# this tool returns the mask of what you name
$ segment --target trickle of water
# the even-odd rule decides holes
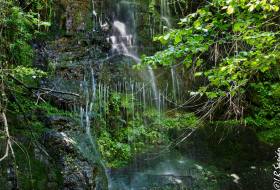
[[[172,27],[171,26],[171,23],[168,17],[165,16],[161,16],[161,19],[164,21],[168,28]]]
[[[172,25],[170,19],[170,9],[168,0],[161,0],[161,17],[162,21],[166,22],[161,24],[166,24],[168,28],[169,26],[169,29]]]
[[[92,68],[91,69],[92,86],[92,103],[96,98],[96,81],[94,76],[94,72]]]
[[[157,88],[155,75],[153,70],[151,66],[148,66],[148,72],[150,77],[152,89],[153,91],[154,100],[156,103],[156,107],[157,105],[158,110],[160,110],[160,106],[159,93]]]
[[[171,73],[172,81],[172,85],[173,99],[175,99],[176,102],[177,96],[177,86],[176,77],[175,68],[173,67],[171,67]]]
[[[74,138],[76,138],[77,143],[77,147],[82,154],[86,158],[94,164],[98,164],[97,168],[98,167],[100,171],[96,179],[96,183],[97,189],[102,189],[103,186],[104,188],[104,183],[105,179],[108,179],[105,166],[98,151],[96,140],[94,135],[91,131],[92,125],[91,127],[91,122],[93,114],[93,99],[95,102],[95,94],[94,96],[96,86],[95,83],[94,75],[93,70],[91,70],[92,76],[92,85],[90,86],[85,77],[83,82],[81,82],[80,87],[82,92],[81,96],[83,97],[83,101],[80,107],[80,125],[82,129],[81,132],[77,132],[77,133]],[[92,96],[90,96],[90,92],[93,92]]]
[[[95,4],[94,0],[91,1],[92,5],[92,9],[93,23],[93,28],[92,28],[94,32],[96,30],[96,26],[97,22],[98,19],[96,10],[95,9]]]
[[[161,0],[161,16],[170,16],[170,10],[168,0]]]

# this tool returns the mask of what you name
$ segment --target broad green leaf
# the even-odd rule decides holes
[[[213,99],[218,97],[217,93],[215,92],[206,92],[206,94],[209,99]]]

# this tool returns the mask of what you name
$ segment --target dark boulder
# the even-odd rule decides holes
[[[103,172],[95,172],[101,170],[100,166],[92,161],[85,157],[82,152],[78,148],[75,136],[77,134],[83,134],[84,132],[80,127],[75,119],[69,117],[61,116],[49,116],[44,119],[45,123],[49,130],[44,133],[41,139],[41,141],[45,148],[48,153],[55,163],[55,164],[60,170],[63,182],[63,190],[88,190],[95,189],[96,185],[97,185],[96,180],[101,177],[97,175]],[[56,184],[51,183],[47,185],[52,186]],[[108,188],[105,185],[103,188],[104,189]]]

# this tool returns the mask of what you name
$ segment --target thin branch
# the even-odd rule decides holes
[[[6,115],[3,111],[1,114],[1,115],[3,122],[4,126],[4,130],[7,138],[6,150],[4,155],[0,158],[0,162],[4,160],[4,159],[8,157],[9,153],[9,150],[11,150],[12,156],[15,157],[11,142],[9,131],[8,124],[7,120]]]
[[[56,90],[48,88],[35,87],[29,86],[28,86],[21,81],[10,74],[7,75],[14,80],[19,84],[23,86],[25,88],[29,90],[35,90],[44,91],[48,93],[56,93],[69,95],[73,96],[80,97],[80,95],[76,93],[61,91]]]

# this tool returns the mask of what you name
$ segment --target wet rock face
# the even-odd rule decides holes
[[[71,134],[76,131],[78,126],[76,121],[72,119],[67,117],[57,116],[50,116],[45,119],[45,125],[50,129],[46,132],[45,132],[41,140],[47,151],[54,160],[61,172],[63,183],[63,190],[79,190],[94,189],[95,187],[96,170],[99,170],[98,167],[93,164],[88,160],[81,155],[77,148],[75,144],[76,143]],[[48,185],[52,187],[52,186],[56,184],[49,183]]]
[[[110,44],[107,43],[103,33],[98,33],[92,34],[93,22],[92,23],[91,0],[55,0],[53,3],[54,19],[52,29],[53,34],[55,35],[53,40],[45,42],[44,47],[38,46],[34,47],[39,52],[35,62],[40,64],[40,60],[46,57],[47,61],[46,70],[51,71],[52,75],[42,82],[41,86],[64,92],[80,93],[80,84],[83,80],[85,76],[85,72],[100,56],[104,56],[110,48]],[[107,190],[106,178],[100,177],[104,172],[98,163],[96,156],[86,157],[80,149],[78,141],[78,134],[84,137],[85,135],[80,123],[73,118],[56,115],[54,116],[49,116],[45,113],[37,113],[39,120],[44,122],[45,127],[49,129],[45,132],[40,140],[49,155],[51,160],[61,173],[62,183],[59,189],[56,183],[50,180],[47,185],[49,189],[80,190],[102,189]],[[71,110],[80,103],[80,98],[65,94],[53,93],[49,93],[43,98],[57,107],[66,110]]]
[[[64,37],[60,37],[51,41],[45,42],[44,51],[43,53],[39,45],[33,45],[39,48],[37,52],[42,52],[36,56],[34,64],[42,64],[38,61],[46,58],[41,56],[47,56],[47,63],[45,66],[45,70],[48,70],[50,74],[47,79],[41,81],[41,86],[53,89],[59,91],[78,93],[80,92],[80,84],[84,79],[85,75],[90,71],[89,67],[94,64],[95,69],[96,71],[99,66],[96,60],[102,56],[105,57],[106,53],[110,48],[110,44],[107,43],[104,34],[98,34],[85,33],[77,35]],[[64,110],[73,110],[75,104],[79,103],[79,99],[77,97],[65,94],[54,93],[50,93],[43,97],[53,105]]]
[[[91,28],[91,25],[92,17],[90,9],[91,9],[91,4],[90,0],[56,0],[53,2],[54,8],[53,6],[55,14],[56,13],[54,17],[54,21],[55,25],[54,24],[53,30],[57,31],[58,30],[64,31],[68,35],[72,35],[76,33],[83,32],[84,32],[90,28]]]
[[[66,158],[69,160],[63,160],[63,162],[64,168],[62,172],[63,178],[63,188],[66,190],[75,190],[94,189],[95,187],[95,181],[93,180],[95,176],[94,175],[92,166],[87,163],[87,161],[83,161],[76,159],[71,160],[71,156],[70,158]]]
[[[58,154],[68,153],[66,154],[71,154],[75,153],[73,143],[74,145],[74,141],[70,138],[63,132],[51,131],[44,133],[44,143],[48,149],[53,149],[55,150],[55,154],[54,155],[59,157],[60,155]]]
[[[74,130],[78,128],[78,123],[76,122],[72,119],[68,117],[63,116],[59,116],[54,115],[46,117],[45,122],[46,127],[49,128],[54,129],[58,131],[69,130]]]

